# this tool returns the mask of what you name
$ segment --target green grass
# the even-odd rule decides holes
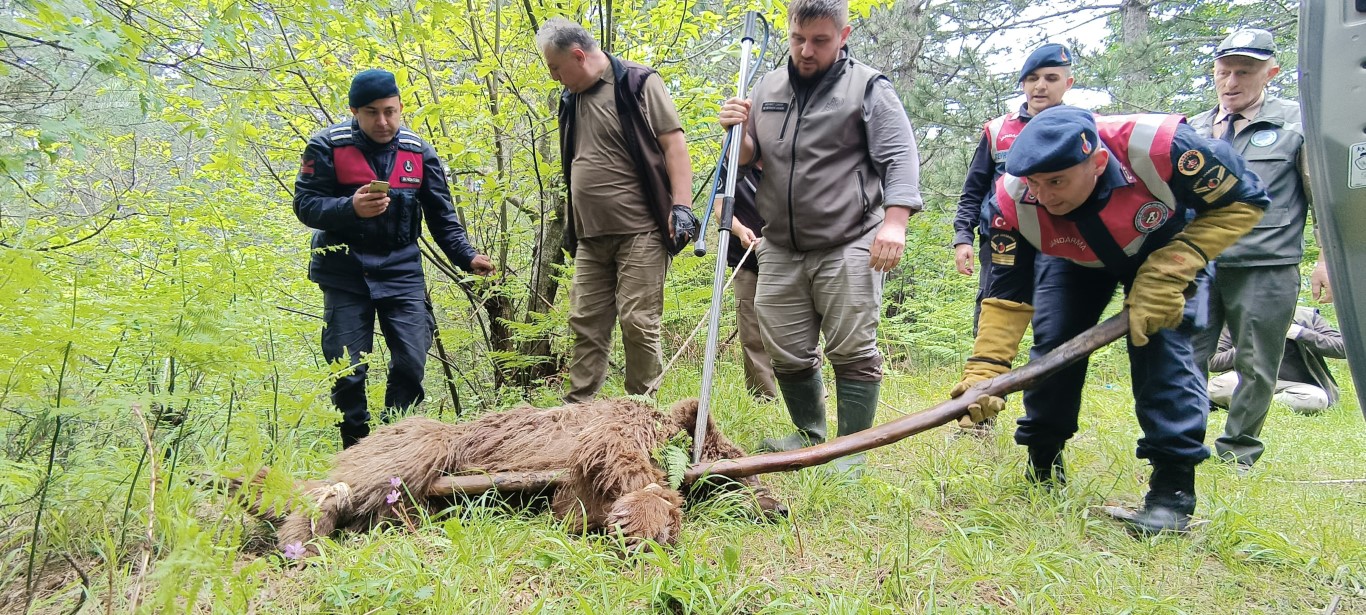
[[[1023,479],[1023,449],[1013,444],[1011,422],[1020,412],[1015,398],[992,438],[955,437],[948,426],[872,452],[864,477],[846,482],[816,468],[764,478],[793,511],[790,519],[772,525],[749,520],[738,497],[707,502],[688,510],[680,545],[623,558],[615,538],[576,536],[544,513],[485,503],[459,506],[419,522],[415,532],[399,528],[323,542],[323,555],[305,566],[294,566],[269,551],[269,529],[241,514],[221,496],[178,481],[157,498],[153,559],[140,584],[141,610],[250,613],[902,613],[906,612],[1271,613],[1321,612],[1337,598],[1337,613],[1366,612],[1366,485],[1293,482],[1366,477],[1366,432],[1350,389],[1343,403],[1320,416],[1302,417],[1278,406],[1264,429],[1268,452],[1252,474],[1240,478],[1227,466],[1209,461],[1198,468],[1199,516],[1205,523],[1189,537],[1133,538],[1094,508],[1107,503],[1137,503],[1146,487],[1147,467],[1132,456],[1138,432],[1123,371],[1107,364],[1092,370],[1079,432],[1066,450],[1070,484],[1056,494],[1028,486]],[[127,611],[138,577],[138,545],[112,568],[95,562],[116,538],[74,515],[57,513],[51,526],[69,530],[46,538],[53,551],[71,553],[90,581],[85,612],[102,612],[112,598],[112,611]],[[737,364],[720,363],[714,409],[726,433],[746,448],[787,428],[780,403],[757,404],[744,393]],[[879,422],[937,403],[956,375],[945,369],[888,377]],[[80,576],[58,559],[49,562],[33,612],[70,612],[83,590]],[[290,451],[281,446],[272,464],[304,474],[327,467],[326,445]],[[673,399],[695,393],[697,373],[672,373],[661,398]],[[140,498],[128,536],[136,546],[142,531]],[[1222,413],[1211,417],[1210,432],[1222,428]],[[187,454],[186,467],[212,467]],[[114,496],[105,509],[123,504]]]

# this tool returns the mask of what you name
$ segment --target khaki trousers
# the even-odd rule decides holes
[[[761,275],[758,281],[755,303],[763,339],[775,372],[781,377],[801,378],[819,371],[822,358],[817,346],[821,333],[825,338],[825,354],[838,378],[879,383],[882,378],[882,357],[875,343],[882,301],[882,274],[871,270],[869,252],[878,228],[873,228],[856,240],[832,248],[802,252],[792,251],[768,241],[761,242],[758,249]]]
[[[772,364],[763,342],[754,303],[758,277],[756,272],[741,268],[735,275],[733,286],[737,306],[736,313],[738,333],[743,353],[743,363],[747,389],[751,395],[772,398],[777,398],[777,391]]]
[[[660,335],[664,280],[668,268],[669,258],[660,232],[652,231],[638,234],[606,236],[580,239],[574,261],[575,270],[570,297],[569,325],[573,336],[573,346],[569,369],[569,388],[564,397],[565,402],[572,403],[590,400],[599,391],[606,377],[614,327],[619,320],[625,354],[625,389],[628,394],[645,394],[649,385],[662,371]]]

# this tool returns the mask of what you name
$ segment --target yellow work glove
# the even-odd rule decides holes
[[[991,298],[983,300],[977,335],[974,343],[973,355],[965,362],[962,379],[950,390],[949,397],[956,398],[962,395],[976,383],[1008,372],[1018,350],[1019,343],[1032,318],[1034,308],[1028,304],[1000,299]],[[968,406],[968,414],[960,420],[960,424],[966,427],[992,418],[1004,408],[1005,400],[1000,397],[983,394]]]
[[[1136,346],[1146,346],[1151,335],[1162,329],[1174,328],[1180,323],[1185,303],[1185,290],[1205,266],[1254,226],[1262,218],[1263,210],[1241,202],[1236,202],[1226,206],[1201,213],[1165,246],[1153,252],[1139,268],[1126,301],[1129,311],[1130,340]]]

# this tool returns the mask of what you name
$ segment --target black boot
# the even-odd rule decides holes
[[[1129,518],[1121,518],[1130,530],[1140,534],[1149,535],[1165,532],[1185,533],[1189,530],[1190,518],[1194,511],[1196,502],[1194,463],[1154,462],[1152,476],[1144,507]]]
[[[1042,484],[1050,487],[1055,486],[1061,488],[1066,482],[1064,463],[1061,453],[1064,445],[1060,443],[1053,445],[1032,445],[1028,447],[1029,467],[1026,472],[1026,478],[1030,483]]]
[[[341,423],[340,430],[343,450],[357,444],[363,438],[369,435],[370,428],[368,424],[352,425],[353,424]]]

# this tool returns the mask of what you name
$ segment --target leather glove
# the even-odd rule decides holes
[[[672,206],[672,215],[673,245],[669,247],[671,255],[677,255],[696,238],[697,229],[701,225],[689,206],[678,204]]]
[[[949,392],[949,399],[957,398],[966,392],[977,383],[1008,372],[1009,368],[1001,365],[969,359],[965,364],[962,378]]]
[[[1198,270],[1206,265],[1203,259],[1188,243],[1175,241],[1151,254],[1139,269],[1126,301],[1129,308],[1129,337],[1134,346],[1146,346],[1150,337],[1159,330],[1174,328],[1180,323],[1185,305],[1184,293]],[[1186,275],[1187,263],[1199,263],[1199,268]]]
[[[967,406],[968,415],[960,418],[959,425],[963,427],[971,427],[991,419],[998,415],[1005,408],[1005,398],[983,394]]]
[[[1202,212],[1166,245],[1150,254],[1138,270],[1126,302],[1129,309],[1130,340],[1136,346],[1146,346],[1151,335],[1162,329],[1174,328],[1180,323],[1185,303],[1184,291],[1209,262],[1254,226],[1262,217],[1264,211],[1240,201],[1226,206]]]
[[[949,397],[956,398],[962,395],[976,383],[1008,372],[1018,350],[1019,343],[1032,318],[1034,308],[1028,304],[995,298],[983,299],[977,336],[974,342],[973,355],[965,362],[962,379],[950,390]],[[968,414],[960,420],[960,424],[966,426],[984,421],[994,416],[1004,408],[1005,400],[1001,397],[982,395],[968,406]]]
[[[1009,368],[1004,366],[970,359],[965,363],[963,377],[950,391],[949,398],[956,398],[967,392],[971,387],[977,383],[1008,372]],[[983,422],[995,416],[1004,408],[1005,402],[1004,398],[981,393],[975,401],[969,404],[967,408],[968,414],[959,419],[959,425],[966,428]]]

